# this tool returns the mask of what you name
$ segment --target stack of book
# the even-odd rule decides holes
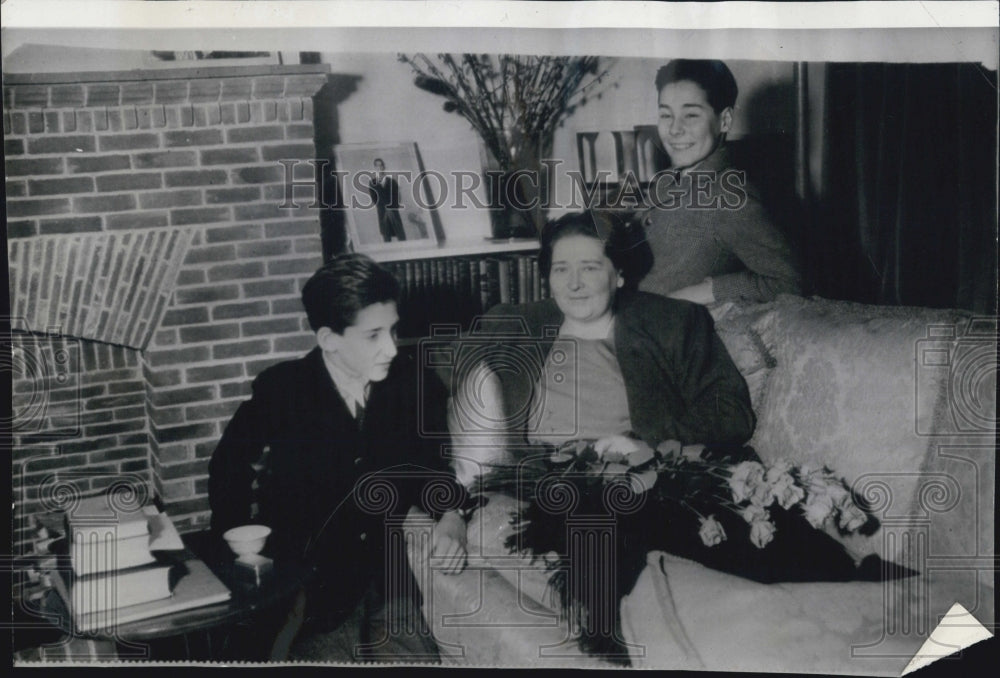
[[[67,534],[70,539],[70,559],[74,574],[81,576],[120,571],[157,562],[150,549],[149,521],[147,514],[142,510],[118,513],[113,510],[104,495],[82,500],[72,516],[67,517]]]
[[[401,284],[404,316],[401,323],[405,335],[413,327],[422,332],[427,323],[452,321],[467,326],[472,317],[483,313],[498,303],[527,303],[547,298],[549,293],[547,282],[540,273],[536,254],[506,254],[508,255],[456,257],[390,262],[384,264]]]
[[[201,561],[176,557],[183,553],[184,545],[168,517],[151,506],[128,513],[113,510],[106,495],[82,500],[67,521],[68,562],[56,572],[53,582],[71,613],[77,630],[83,632],[114,627],[124,623],[227,600],[230,592]]]

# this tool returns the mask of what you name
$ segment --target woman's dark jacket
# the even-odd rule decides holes
[[[614,337],[615,353],[624,379],[633,433],[654,447],[663,440],[678,440],[684,444],[707,443],[742,444],[751,437],[755,424],[747,386],[714,330],[711,317],[703,306],[642,292],[620,292],[615,302]],[[506,412],[516,420],[511,424],[520,432],[530,433],[531,417],[530,399],[564,317],[553,299],[528,304],[495,306],[479,324],[473,337],[492,337],[497,346],[488,352],[487,361],[500,378]]]

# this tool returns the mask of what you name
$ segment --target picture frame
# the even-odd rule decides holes
[[[580,196],[585,198],[586,206],[627,213],[649,204],[652,181],[659,173],[670,167],[670,161],[658,139],[657,125],[637,124],[632,129],[576,131],[575,136],[578,166],[574,176]]]
[[[443,237],[438,216],[432,208],[435,203],[427,181],[422,180],[423,168],[416,143],[412,142],[339,144],[332,147],[331,155],[338,184],[339,205],[345,210],[349,251],[372,253],[436,246]]]

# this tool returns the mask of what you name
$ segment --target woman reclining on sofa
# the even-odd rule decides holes
[[[499,381],[506,427],[520,458],[574,440],[589,440],[592,452],[606,459],[633,462],[648,458],[649,451],[706,445],[703,457],[730,464],[758,458],[744,443],[752,436],[755,421],[746,384],[714,331],[711,318],[703,306],[637,291],[629,268],[643,242],[643,234],[634,227],[609,224],[593,213],[573,213],[549,223],[541,233],[540,272],[548,277],[552,298],[535,304],[495,306],[480,325],[477,342],[485,336],[519,338],[498,341],[485,362]],[[855,563],[832,538],[811,528],[802,516],[773,506],[775,540],[767,549],[755,548],[748,539],[732,539],[710,546],[699,534],[700,517],[682,509],[661,520],[663,508],[649,501],[639,513],[616,515],[616,578],[597,587],[628,594],[645,564],[648,551],[664,550],[719,569],[760,581],[844,580],[859,577]],[[598,628],[602,619],[618,625],[617,602],[608,611],[587,610],[591,620],[582,628],[581,644],[592,653],[613,652],[621,636],[617,628],[610,635]],[[530,531],[564,532],[564,516],[536,514],[521,523]],[[719,515],[717,525],[735,535],[748,527],[741,517]],[[505,483],[487,475],[484,487],[503,487]],[[536,360],[524,360],[526,345],[531,349]],[[593,578],[599,574],[589,570],[577,576]]]

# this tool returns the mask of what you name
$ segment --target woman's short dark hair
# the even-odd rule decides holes
[[[314,332],[325,326],[339,334],[355,322],[358,312],[376,303],[398,302],[400,295],[399,283],[392,274],[364,254],[346,254],[335,257],[322,267],[307,281],[302,291],[302,301],[310,326]]]
[[[634,288],[642,276],[648,273],[653,256],[640,224],[626,222],[612,213],[603,213],[591,211],[569,213],[544,225],[540,238],[541,247],[538,257],[540,273],[547,278],[551,270],[553,251],[556,242],[564,237],[580,235],[594,238],[604,243],[604,253],[624,278],[626,288]]]
[[[655,84],[658,93],[668,84],[681,81],[690,81],[700,86],[705,92],[709,103],[717,114],[726,108],[735,106],[738,90],[735,78],[724,62],[717,60],[702,60],[674,59],[659,69],[656,75]]]

